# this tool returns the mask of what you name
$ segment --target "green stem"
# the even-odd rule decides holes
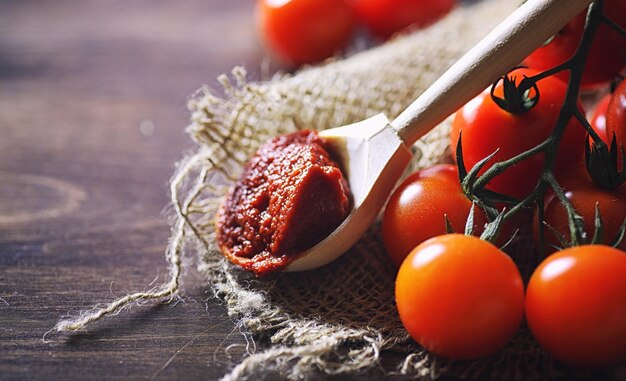
[[[563,190],[556,180],[553,174],[549,173],[545,178],[552,188],[555,194],[565,209],[568,216],[569,225],[568,226],[570,234],[571,245],[574,246],[578,245],[584,242],[585,236],[583,221],[582,217],[578,214],[565,194]]]
[[[601,16],[601,21],[606,24],[613,29],[618,33],[624,38],[626,38],[626,30],[609,18],[604,15]]]
[[[611,161],[610,150],[609,152],[608,146],[599,136],[595,130],[590,124],[587,120],[582,113],[578,107],[575,111],[574,115],[577,119],[584,127],[593,140],[595,145],[594,149],[596,153],[600,155],[603,163],[610,163]],[[609,182],[600,182],[594,177],[594,173],[591,172],[591,169],[588,169],[592,178],[602,187],[612,188],[615,180],[613,181],[609,178]],[[586,141],[585,144],[589,144]]]
[[[544,206],[544,198],[540,198],[536,200],[536,204],[538,216],[538,233],[537,231],[538,237],[537,237],[540,244],[538,250],[538,256],[540,260],[544,258],[545,254],[545,249],[544,245],[545,239],[545,227],[543,223],[545,219]]]
[[[578,95],[585,65],[591,46],[592,41],[601,22],[606,22],[602,14],[603,0],[597,0],[591,6],[588,13],[583,37],[579,46],[572,58],[560,65],[531,77],[525,78],[525,86],[531,87],[538,81],[561,71],[570,70],[570,76],[564,101],[554,129],[549,137],[541,143],[530,149],[505,161],[495,163],[476,180],[472,187],[472,193],[479,193],[496,176],[500,174],[513,165],[534,155],[543,153],[545,158],[541,176],[532,193],[511,208],[502,215],[502,221],[506,220],[524,208],[534,203],[539,207],[543,207],[543,201],[548,185],[552,188],[568,214],[569,223],[572,244],[579,244],[580,238],[584,238],[584,229],[580,215],[576,212],[554,176],[554,168],[561,139],[572,117],[578,119],[597,144],[604,144],[596,133],[591,127],[582,114],[578,107]],[[539,214],[540,236],[543,247],[543,209]]]
[[[508,168],[536,154],[543,152],[552,144],[550,137],[536,146],[513,157],[503,161],[495,163],[478,178],[474,184],[472,191],[479,191],[484,189],[485,187],[493,178],[502,173]]]
[[[546,70],[531,77],[528,79],[535,83],[543,79],[563,71],[570,70],[572,58],[568,60],[559,65],[550,69]]]
[[[587,132],[592,138],[594,142],[598,148],[607,146],[605,142],[601,138],[587,120],[579,108],[576,108],[574,115],[576,118],[583,126]]]

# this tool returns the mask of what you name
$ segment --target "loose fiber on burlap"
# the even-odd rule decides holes
[[[393,300],[395,270],[384,254],[378,227],[374,226],[352,250],[332,264],[311,272],[282,274],[270,280],[259,280],[232,265],[218,252],[214,243],[214,216],[218,203],[241,172],[242,166],[263,142],[276,135],[304,128],[321,130],[356,122],[381,112],[392,118],[400,112],[467,50],[518,6],[518,0],[485,0],[466,4],[432,27],[393,40],[376,48],[294,74],[259,83],[247,83],[243,68],[234,68],[231,77],[220,77],[226,96],[217,97],[208,89],[203,89],[190,101],[191,121],[188,131],[198,146],[196,152],[182,161],[171,184],[172,198],[177,214],[167,255],[171,270],[171,282],[153,290],[128,295],[102,308],[86,312],[74,319],[60,321],[56,328],[60,330],[74,330],[137,301],[172,297],[178,292],[182,254],[197,253],[199,267],[217,296],[224,300],[230,316],[262,344],[227,374],[224,380],[257,379],[269,375],[299,380],[315,374],[355,374],[379,366],[381,351],[397,352],[393,357],[400,359],[394,372],[416,378],[430,379],[440,374],[485,379],[546,379],[564,372],[536,347],[526,329],[522,329],[505,349],[488,358],[471,362],[451,362],[432,356],[410,340],[398,319]],[[448,160],[447,134],[448,126],[445,122],[416,144],[414,168]]]

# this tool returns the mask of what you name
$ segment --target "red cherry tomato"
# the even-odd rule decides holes
[[[603,97],[600,100],[597,104],[591,117],[589,121],[591,125],[596,132],[605,143],[609,144],[611,142],[608,138],[606,126],[606,120],[608,108],[609,103],[611,99],[611,94],[608,94]]]
[[[499,349],[509,341],[517,330],[523,317],[524,305],[524,292],[522,278],[514,262],[494,245],[475,237],[456,234],[448,234],[435,237],[424,242],[415,248],[402,264],[397,275],[395,292],[398,311],[401,320],[411,337],[431,352],[446,357],[456,359],[471,359],[487,355]]]
[[[343,0],[258,0],[257,5],[257,21],[262,37],[266,44],[279,58],[288,63],[297,65],[319,61],[331,56],[341,50],[351,38],[355,24],[353,12],[349,5]]]
[[[626,184],[614,189],[603,189],[596,185],[587,172],[585,166],[581,165],[575,170],[563,177],[560,181],[566,196],[576,211],[583,217],[585,230],[591,239],[594,231],[595,207],[597,202],[603,225],[602,244],[612,244],[618,234],[620,228],[626,217]],[[569,225],[566,210],[554,194],[550,193],[545,197],[544,208],[544,217],[546,224],[553,228],[568,241],[570,240]],[[547,252],[554,252],[554,246],[560,246],[558,237],[551,229],[545,228],[544,233]],[[535,238],[538,234],[538,219],[535,215],[534,224]],[[621,240],[620,248],[626,251],[626,240]]]
[[[542,262],[532,275],[527,288],[526,301],[526,317],[530,328],[535,338],[542,347],[556,358],[570,365],[578,367],[598,367],[616,364],[626,359],[626,253],[617,249],[601,245],[587,245],[567,249],[550,256]]]
[[[615,134],[615,136],[618,147],[618,168],[621,168],[622,157],[621,152],[622,146],[626,151],[626,80],[623,80],[617,87],[614,92],[608,105],[606,120],[607,137],[611,140]]]
[[[599,28],[592,44],[586,64],[581,84],[582,88],[590,89],[609,81],[626,65],[626,39],[621,38],[619,34],[603,23]],[[541,70],[546,70],[559,65],[573,56],[581,40],[586,18],[586,12],[582,12],[565,26],[548,44],[539,48],[523,61],[527,66]],[[626,3],[622,0],[605,0],[604,5],[605,14],[622,27],[626,27]],[[558,74],[565,82],[569,77],[569,72],[565,71]]]
[[[387,39],[395,33],[409,26],[423,27],[433,23],[448,13],[456,6],[457,0],[350,0],[359,18],[368,28],[374,35],[382,39]]]
[[[566,87],[564,82],[551,76],[536,82],[540,95],[538,103],[528,111],[518,114],[513,114],[499,107],[490,96],[489,88],[469,102],[456,113],[450,137],[452,147],[456,147],[461,131],[464,162],[468,170],[479,161],[498,150],[494,157],[483,169],[481,173],[491,167],[492,163],[508,159],[537,145],[548,138],[554,128],[565,97]],[[488,183],[487,188],[512,197],[522,198],[529,195],[539,179],[544,163],[544,155],[535,155],[508,169]],[[586,136],[586,132],[579,122],[572,118],[567,127],[561,142],[557,156],[556,171],[565,170],[582,160]],[[525,75],[531,77],[539,72],[528,69],[517,69],[509,75],[515,77],[517,84]],[[495,91],[496,96],[503,97],[503,81],[499,81]]]
[[[391,196],[384,211],[382,227],[383,241],[387,252],[394,263],[398,266],[415,246],[429,238],[446,233],[445,216],[446,214],[455,232],[463,234],[465,225],[472,203],[462,192],[456,166],[448,164],[442,164],[418,171],[407,178],[401,183]],[[476,231],[480,232],[487,221],[485,214],[476,206],[474,214],[474,223]]]

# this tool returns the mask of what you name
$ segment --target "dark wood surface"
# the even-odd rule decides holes
[[[73,314],[131,291],[141,290],[168,277],[164,253],[169,233],[167,220],[168,184],[175,162],[194,146],[184,131],[188,118],[186,100],[203,83],[219,90],[216,77],[239,64],[245,65],[252,78],[259,78],[265,54],[258,41],[253,22],[253,0],[199,0],[177,1],[154,0],[60,1],[0,0],[0,380],[215,380],[241,360],[247,342],[191,265],[184,276],[184,299],[176,304],[148,303],[91,326],[81,334],[68,335],[48,334],[61,315]],[[378,381],[382,374],[376,369],[363,377]]]
[[[202,83],[218,88],[215,78],[237,64],[245,64],[254,79],[264,55],[253,26],[253,2],[248,0],[156,1],[148,0],[68,1],[0,1],[0,380],[217,379],[239,360],[246,341],[192,269],[184,276],[184,301],[174,305],[147,304],[95,325],[80,335],[47,335],[48,344],[41,339],[61,315],[72,314],[128,292],[146,288],[153,279],[163,280],[167,278],[164,253],[170,230],[163,211],[168,204],[168,182],[177,160],[194,145],[183,131],[188,119],[186,100]]]

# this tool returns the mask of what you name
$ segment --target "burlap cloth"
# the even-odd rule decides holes
[[[230,77],[222,75],[223,95],[218,97],[208,88],[201,89],[190,102],[191,120],[188,132],[198,145],[196,152],[182,160],[171,185],[172,198],[177,213],[167,257],[172,268],[172,281],[159,289],[129,295],[103,308],[58,324],[59,331],[75,329],[138,300],[172,296],[178,289],[182,255],[197,255],[199,269],[204,274],[216,296],[224,301],[230,316],[256,343],[243,360],[224,376],[224,380],[275,378],[299,379],[329,375],[355,375],[379,367],[385,352],[397,363],[391,373],[419,379],[432,379],[440,375],[476,379],[534,380],[588,375],[560,366],[538,348],[525,327],[521,328],[510,344],[494,355],[477,361],[451,361],[435,357],[422,349],[410,339],[400,323],[394,304],[395,269],[384,253],[377,224],[370,230],[351,251],[335,262],[320,269],[303,273],[285,273],[271,279],[257,279],[226,261],[216,248],[214,241],[214,215],[218,204],[258,146],[271,137],[303,128],[322,130],[359,121],[381,112],[392,118],[400,112],[479,39],[515,9],[519,0],[484,0],[465,4],[432,27],[397,38],[381,46],[339,60],[260,83],[247,82],[243,68],[235,68]],[[415,145],[414,168],[448,160],[447,133],[450,122],[445,122]]]
[[[235,68],[231,78],[221,77],[226,96],[217,98],[209,89],[203,89],[190,103],[192,118],[188,131],[199,146],[197,151],[183,166],[173,185],[181,207],[180,212],[192,231],[188,240],[198,240],[199,268],[205,274],[217,296],[225,301],[229,315],[251,334],[261,348],[250,354],[223,378],[229,380],[278,376],[293,379],[307,378],[312,375],[356,374],[379,365],[382,351],[393,351],[400,360],[394,372],[416,378],[432,379],[442,374],[464,378],[524,380],[553,378],[559,376],[582,376],[556,364],[537,347],[524,326],[507,347],[487,359],[469,362],[456,362],[434,357],[422,349],[410,339],[398,319],[393,297],[395,269],[386,256],[377,226],[373,227],[353,249],[336,262],[318,270],[302,273],[283,274],[270,280],[258,280],[225,261],[215,247],[213,217],[217,203],[259,145],[275,135],[303,128],[322,130],[355,122],[381,112],[392,118],[397,115],[470,47],[515,9],[519,0],[485,0],[461,8],[428,29],[395,39],[387,44],[323,66],[303,70],[291,76],[260,83],[247,83],[243,69]],[[416,144],[414,168],[448,160],[447,134],[449,123],[444,123]],[[528,244],[518,242],[517,248],[528,248]]]

